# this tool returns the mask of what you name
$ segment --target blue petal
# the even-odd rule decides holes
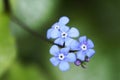
[[[61,53],[68,54],[68,53],[70,49],[71,48],[66,47],[68,48],[62,48],[60,51]]]
[[[52,26],[53,30],[54,28],[57,24],[57,22],[53,24]]]
[[[60,18],[59,21],[61,24],[67,24],[69,22],[69,18],[65,16],[64,16]]]
[[[60,62],[57,58],[53,57],[51,59],[50,57],[50,62],[55,66],[57,66],[59,63]]]
[[[68,33],[69,36],[72,37],[78,37],[79,36],[79,32],[78,29],[77,29],[73,27],[73,28],[70,29]]]
[[[70,45],[71,50],[79,50],[80,48],[79,49],[80,45],[79,47],[79,42],[75,40],[73,40]]]
[[[60,45],[62,45],[64,44],[64,39],[60,38],[57,39],[53,42]]]
[[[77,53],[77,58],[81,60],[82,61],[86,60],[85,59],[85,53],[81,51],[80,51],[78,52]]]
[[[53,29],[55,29],[55,26],[59,26],[58,23],[54,23],[52,26]]]
[[[87,42],[88,48],[93,48],[94,46],[93,42],[92,42],[89,38]]]
[[[81,43],[86,42],[87,39],[86,36],[83,36],[79,38],[79,42]]]
[[[73,39],[69,38],[66,38],[65,41],[65,46],[70,47],[71,43],[72,43]]]
[[[68,62],[64,61],[61,61],[59,65],[59,69],[62,71],[66,71],[69,70],[70,66],[69,66]]]
[[[50,54],[55,56],[59,53],[59,49],[58,46],[54,45],[50,48]]]
[[[55,28],[52,32],[51,30],[51,38],[53,38],[54,39],[59,37],[60,36],[60,32],[56,29]]]
[[[62,27],[65,25],[63,24],[62,24],[58,22],[52,25],[52,29],[57,29],[55,28],[56,26],[60,27],[58,29],[60,29],[61,26]]]
[[[74,53],[70,53],[66,56],[66,60],[69,62],[75,62],[76,61],[76,57]]]
[[[47,34],[47,39],[50,39],[51,37],[51,31],[54,29],[48,29]]]
[[[96,52],[92,49],[89,49],[86,54],[90,59],[95,53]]]
[[[69,27],[67,26],[62,26],[64,27],[60,27],[60,30],[63,32],[67,32],[69,29]]]

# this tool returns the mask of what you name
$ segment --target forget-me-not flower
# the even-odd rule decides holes
[[[76,28],[72,27],[71,29],[68,27],[61,27],[59,31],[57,30],[52,31],[51,34],[52,34],[51,37],[57,39],[53,42],[55,43],[63,46],[63,45],[65,42],[65,46],[69,46],[73,40],[72,38],[78,37],[79,36],[79,32]]]
[[[55,30],[59,30],[61,27],[65,27],[65,25],[69,22],[69,18],[65,16],[64,16],[60,18],[59,21],[52,25],[53,26],[49,29],[48,29],[47,33],[47,37],[48,39],[53,38],[55,37],[51,37],[52,33],[51,32]]]
[[[93,50],[94,46],[94,45],[92,41],[91,40],[86,38],[86,36],[79,37],[79,34],[80,34],[77,28],[73,27],[70,28],[67,24],[69,22],[69,18],[65,16],[64,16],[60,18],[59,21],[52,25],[52,26],[49,30],[48,28],[47,35],[47,39],[53,39],[54,41],[53,45],[50,49],[50,54],[54,56],[51,59],[50,57],[50,62],[55,66],[59,66],[59,69],[62,71],[67,71],[70,67],[69,63],[67,62],[71,62],[73,63],[77,66],[81,65],[81,67],[85,68],[85,63],[88,62],[95,53],[94,48]],[[78,37],[80,38],[78,40],[74,39],[76,38]]]
[[[67,71],[70,67],[69,63],[67,62],[74,62],[76,59],[76,57],[74,53],[69,53],[70,48],[65,48],[59,49],[59,47],[55,45],[53,45],[50,49],[50,54],[54,56],[51,58],[50,57],[50,61],[54,66],[58,66],[59,64],[59,69],[62,71]]]
[[[86,56],[88,60],[89,59],[93,56],[95,52],[94,49],[91,49],[95,47],[94,46],[93,42],[89,39],[86,38],[86,36],[83,36],[79,38],[79,41],[73,41],[71,44],[71,49],[74,50],[78,50],[76,55],[78,56],[76,57],[82,61],[85,61],[86,59],[85,60]]]

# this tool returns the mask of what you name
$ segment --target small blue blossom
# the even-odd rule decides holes
[[[86,38],[86,36],[79,37],[79,35],[80,34],[77,28],[74,27],[70,28],[68,27],[70,26],[67,26],[68,21],[69,23],[69,18],[65,16],[61,17],[55,24],[54,23],[50,29],[48,29],[47,34],[47,39],[54,39],[54,44],[56,45],[53,45],[50,49],[50,54],[54,56],[51,59],[50,57],[50,62],[55,66],[59,66],[59,69],[62,71],[66,71],[71,68],[70,67],[70,66],[68,62],[74,63],[76,66],[80,66],[81,64],[81,67],[85,68],[85,63],[90,61],[91,57],[95,54],[95,52],[93,48],[94,48],[94,46],[93,42],[89,39]],[[76,39],[78,36],[79,38],[77,42],[77,40],[75,40],[75,37]]]
[[[69,27],[61,27],[59,31],[57,30],[52,31],[51,34],[52,34],[51,37],[57,39],[53,42],[55,43],[63,46],[64,42],[65,44],[65,46],[69,46],[73,40],[72,38],[78,37],[79,36],[79,32],[76,28],[72,27],[70,30]]]
[[[65,46],[69,46],[73,39],[71,39],[79,36],[79,32],[76,28],[72,27],[71,29],[67,26],[65,25],[69,22],[69,18],[65,16],[62,17],[58,20],[60,21],[56,23],[49,29],[48,29],[47,33],[47,37],[48,39],[52,38],[53,39],[57,39],[53,42],[55,43],[63,46],[64,42],[65,44]]]
[[[48,28],[47,35],[47,39],[54,38],[50,36],[53,34],[51,32],[55,30],[59,30],[61,27],[65,27],[65,25],[69,22],[69,18],[65,16],[64,16],[60,18],[59,21],[52,25],[52,26],[49,30]]]
[[[70,48],[65,48],[59,49],[59,47],[55,45],[53,45],[50,49],[50,54],[54,56],[51,58],[50,57],[50,61],[54,66],[58,66],[59,64],[59,68],[61,71],[65,71],[69,70],[70,66],[68,62],[72,62],[76,61],[76,57],[74,53],[69,53]]]
[[[86,38],[86,36],[83,36],[79,38],[79,41],[73,41],[71,44],[71,49],[74,50],[78,50],[76,56],[77,54],[77,58],[81,60],[81,61],[88,61],[95,53],[94,49],[91,49],[95,47],[94,46],[93,42],[89,39]],[[87,56],[87,60],[86,59]]]

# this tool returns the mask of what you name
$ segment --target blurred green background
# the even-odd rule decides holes
[[[0,0],[0,80],[120,80],[120,0]],[[57,67],[51,66],[53,65],[49,62],[49,58],[52,56],[49,54],[49,49],[52,45],[44,41],[40,40],[40,38],[36,37],[25,30],[18,24],[11,20],[11,14],[17,17],[20,21],[29,26],[29,28],[41,34],[42,34],[45,38],[47,29],[51,27],[51,25],[57,21],[62,16],[67,16],[71,19],[68,25],[72,27],[76,27],[80,30],[81,36],[87,34],[88,38],[92,39],[95,45],[96,54],[94,56],[91,60],[87,65],[87,69],[84,69],[71,64],[71,68],[70,70],[66,72],[61,72]]]

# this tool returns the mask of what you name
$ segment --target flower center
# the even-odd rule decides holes
[[[67,33],[66,32],[62,32],[62,34],[61,32],[62,38],[66,38],[67,37]]]
[[[58,56],[60,60],[63,60],[65,56],[63,55],[65,54],[59,54],[59,56]]]
[[[56,29],[59,29],[59,26],[57,25],[56,24],[54,28]]]
[[[82,50],[87,50],[87,46],[84,44],[81,46]]]

